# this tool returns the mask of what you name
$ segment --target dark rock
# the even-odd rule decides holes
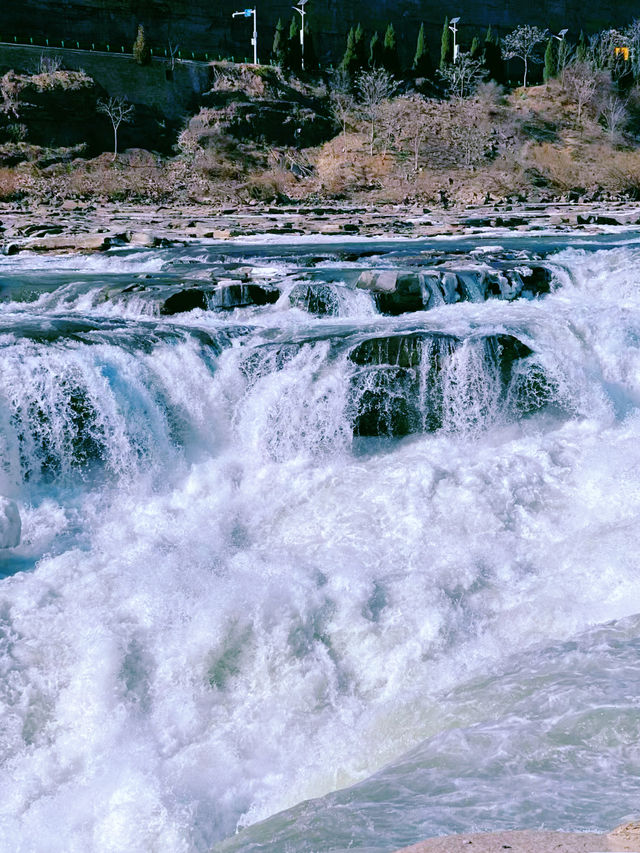
[[[289,300],[292,306],[304,309],[310,313],[322,316],[337,316],[340,312],[339,298],[335,288],[328,284],[300,284],[293,287],[289,295]]]
[[[208,305],[207,296],[203,290],[196,288],[189,288],[175,293],[166,299],[160,308],[160,314],[167,316],[188,312],[197,308],[203,310],[207,310]]]
[[[349,360],[359,368],[352,377],[353,415],[354,434],[362,436],[403,436],[411,433],[436,430],[442,426],[444,417],[443,388],[439,378],[443,367],[464,343],[461,339],[444,334],[420,332],[365,340],[349,351]],[[485,361],[497,365],[504,396],[514,376],[514,364],[532,354],[530,348],[511,335],[499,335],[476,339],[483,348]],[[527,412],[547,403],[548,397],[522,382],[522,394],[527,395]]]
[[[218,310],[231,310],[239,307],[262,306],[275,303],[280,296],[280,291],[275,288],[252,284],[238,284],[234,283],[220,285],[210,292],[209,301],[211,308]]]

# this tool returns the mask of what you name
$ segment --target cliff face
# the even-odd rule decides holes
[[[144,24],[149,42],[157,49],[165,50],[169,39],[179,43],[184,55],[208,52],[211,58],[234,55],[237,60],[250,56],[252,19],[232,18],[232,13],[246,5],[237,0],[102,0],[22,0],[0,4],[0,41],[13,41],[14,34],[23,40],[32,37],[35,43],[59,44],[63,38],[67,46],[89,47],[93,42],[97,49],[109,44],[111,50],[130,50],[139,23]],[[567,26],[575,39],[581,28],[590,33],[609,25],[623,26],[639,14],[637,4],[628,0],[597,0],[588,4],[580,0],[543,0],[527,4],[510,0],[459,0],[449,7],[437,0],[309,0],[307,18],[321,56],[326,59],[342,52],[345,34],[350,26],[360,21],[368,33],[384,28],[389,21],[393,21],[401,45],[407,55],[414,49],[418,25],[424,20],[432,45],[437,45],[445,13],[461,16],[460,35],[463,46],[477,32],[483,33],[489,23],[503,33],[524,22],[546,26],[556,30]],[[258,5],[259,55],[263,62],[268,60],[275,24],[279,16],[288,22],[292,15],[292,0],[263,0]]]

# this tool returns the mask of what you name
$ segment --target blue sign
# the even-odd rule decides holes
[[[251,17],[252,13],[253,15],[253,10],[251,9],[245,9],[244,12],[244,16],[247,17]]]

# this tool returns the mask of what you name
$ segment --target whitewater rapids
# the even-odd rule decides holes
[[[33,853],[140,852],[389,850],[437,833],[504,828],[607,830],[637,808],[640,771],[640,248],[553,248],[543,260],[553,272],[553,292],[535,299],[459,303],[399,317],[380,316],[369,296],[344,288],[337,316],[313,317],[291,304],[286,295],[305,270],[304,251],[243,247],[242,261],[281,283],[283,296],[270,306],[162,317],[148,290],[111,298],[109,288],[156,276],[160,288],[187,274],[206,274],[216,254],[210,247],[112,254],[93,260],[3,258],[0,270],[0,495],[18,505],[22,541],[0,552],[0,849]],[[438,357],[440,419],[435,429],[416,429],[405,437],[357,435],[354,390],[363,369],[349,354],[365,338],[414,333],[452,336],[463,344]],[[506,392],[482,340],[512,335],[531,351]],[[327,259],[332,283],[352,264],[387,264],[369,255],[362,261]],[[544,397],[530,405],[543,376]],[[402,249],[394,249],[390,263],[402,264]]]

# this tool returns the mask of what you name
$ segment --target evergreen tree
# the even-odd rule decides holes
[[[503,82],[503,66],[501,54],[499,37],[493,31],[491,26],[489,26],[485,37],[484,48],[484,63],[489,73],[489,77],[497,82]]]
[[[440,69],[442,69],[453,60],[453,56],[452,35],[449,26],[449,21],[448,17],[445,17],[441,39]]]
[[[399,74],[400,66],[396,37],[394,28],[392,23],[389,23],[385,33],[383,48],[383,66],[389,73],[395,75]]]
[[[284,36],[284,26],[281,18],[279,17],[275,30],[272,48],[272,60],[275,65],[282,66],[286,63],[286,48]]]
[[[300,26],[299,25],[297,15],[293,15],[291,19],[286,47],[286,53],[285,64],[287,68],[294,72],[300,72],[301,66]]]
[[[314,72],[319,69],[319,62],[312,33],[307,25],[305,25],[304,48],[304,53],[305,71]]]
[[[582,62],[586,61],[588,49],[587,42],[584,32],[581,30],[578,42],[576,49],[576,58],[578,62]]]
[[[376,31],[371,38],[368,64],[369,68],[374,68],[381,67],[383,62],[383,47],[378,32]]]
[[[544,61],[543,80],[546,82],[555,77],[557,70],[557,61],[554,40],[551,36],[548,40],[544,56]]]
[[[424,24],[422,22],[418,35],[415,54],[413,60],[412,69],[417,77],[425,77],[431,74],[432,71],[429,50],[425,38],[425,33]]]
[[[469,53],[470,57],[475,60],[481,59],[483,51],[481,45],[479,37],[476,35],[474,35],[471,45]]]
[[[354,31],[354,47],[356,59],[356,67],[358,71],[362,70],[366,67],[368,58],[367,51],[367,47],[364,36],[364,31],[360,23],[358,23]]]
[[[339,67],[353,77],[357,69],[357,60],[355,46],[355,35],[354,28],[351,27],[348,34],[346,48]]]
[[[143,25],[138,25],[137,35],[132,48],[133,57],[139,65],[148,65],[151,61],[151,52],[146,40]]]

